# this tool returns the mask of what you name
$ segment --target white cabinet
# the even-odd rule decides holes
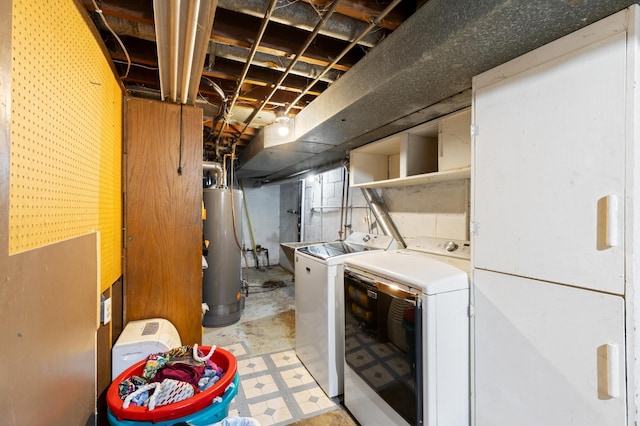
[[[469,168],[471,160],[471,145],[470,134],[471,110],[468,109],[459,113],[451,114],[439,120],[438,127],[438,171],[442,172]]]
[[[470,109],[466,109],[440,118],[350,151],[350,185],[354,187],[372,187],[401,186],[465,178],[470,178],[470,122],[471,118]]]
[[[353,184],[358,184],[400,178],[437,171],[437,137],[420,136],[407,133],[401,133],[369,145],[359,150],[352,151],[350,157],[352,163],[357,171],[353,177]]]
[[[637,424],[638,357],[634,350],[638,340],[635,275],[640,266],[637,227],[640,211],[636,188],[639,181],[637,107],[640,103],[637,29],[640,7],[636,5],[473,78],[472,111],[472,208],[471,229],[472,251],[472,380],[474,392],[472,414],[476,426],[543,425],[547,426],[628,425]]]
[[[477,77],[474,81],[474,121],[475,127],[474,189],[475,267],[621,294],[624,294],[624,243],[623,239],[625,184],[626,32],[595,32],[585,37],[569,37]]]
[[[624,301],[622,297],[503,274],[479,270],[474,273],[476,323],[474,332],[475,350],[476,426],[584,426],[625,425],[626,412],[624,364]]]

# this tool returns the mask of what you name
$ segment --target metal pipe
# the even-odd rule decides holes
[[[285,110],[285,114],[289,113],[291,108],[305,96],[309,91],[324,75],[327,72],[334,66],[368,33],[379,24],[379,22],[399,4],[402,0],[395,0],[387,6],[367,27],[358,37],[354,40],[335,58],[333,62],[328,65],[323,72],[314,79]]]
[[[224,188],[226,185],[226,176],[225,176],[223,168],[221,164],[216,162],[203,162],[203,170],[214,171],[215,171],[218,177],[219,177],[218,186]]]
[[[130,36],[149,41],[156,42],[156,38],[154,26],[139,22],[130,21],[116,16],[106,15],[100,14],[106,21],[103,25],[105,29],[112,28],[117,34]],[[210,48],[215,48],[215,58],[224,58],[243,63],[247,61],[251,49],[240,46],[233,46],[211,40],[206,40]],[[255,66],[282,71],[286,68],[290,61],[288,58],[266,52],[256,51],[252,59],[251,64]],[[301,61],[292,69],[291,74],[308,78],[314,78],[322,71],[323,67],[306,62]],[[321,81],[331,83],[338,79],[343,72],[339,70],[333,69],[324,75]],[[194,51],[200,51],[197,45]],[[211,68],[207,71],[211,72]],[[199,38],[195,40],[198,42]]]
[[[270,18],[277,3],[277,0],[271,0],[263,18],[257,37],[252,46],[251,51],[243,69],[229,107],[230,111],[233,108],[238,98],[245,79],[254,56],[265,32]]]
[[[340,0],[334,0],[330,8],[326,12],[310,34],[286,69],[282,74],[278,81],[274,84],[271,91],[256,110],[253,111],[246,121],[243,129],[238,138],[242,136],[248,127],[253,121],[257,115],[261,112],[274,95],[279,89],[282,84],[293,68],[317,36],[320,30],[334,12]]]
[[[407,247],[406,243],[395,226],[394,222],[389,215],[386,208],[383,203],[379,198],[376,192],[370,188],[361,188],[362,192],[374,215],[378,223],[382,229],[385,235],[391,236],[400,244],[405,248]]]
[[[230,174],[230,183],[232,189],[234,185],[234,161],[236,158],[235,152],[237,144],[235,142],[232,146],[230,166],[231,167]]]
[[[349,168],[345,163],[342,167],[343,173],[343,195],[341,215],[341,222],[340,231],[343,238],[347,238],[347,229],[349,226],[347,223],[348,218],[349,200],[349,190],[350,192],[349,183]]]
[[[246,196],[242,180],[240,180],[240,188],[243,195],[243,200],[245,208],[245,215],[246,213],[248,227],[250,234],[252,246],[254,253],[257,251],[254,234],[253,231],[251,222],[250,217],[249,209],[248,208]]]
[[[223,104],[226,104],[227,102],[226,94],[224,92],[222,88],[210,79],[204,76],[200,78],[206,82],[206,83],[210,85],[210,86],[220,97]]]
[[[252,61],[252,65],[273,70],[277,70],[283,72],[291,62],[290,58],[259,51],[255,53]],[[220,44],[216,48],[216,58],[224,58],[239,62],[245,63],[249,54],[250,48]],[[295,64],[290,74],[307,78],[315,78],[324,68],[324,66],[316,65],[306,62],[302,59]],[[323,82],[331,83],[338,79],[344,70],[333,69],[322,77]]]
[[[318,17],[318,10],[309,2],[288,0],[288,2],[281,2],[281,5],[274,10],[272,21],[302,29],[311,32]],[[341,14],[336,14],[323,27],[319,34],[348,42],[366,26],[366,22]],[[257,17],[261,17],[261,11],[265,10],[265,6],[268,0],[219,0],[218,7],[237,12],[244,13]],[[384,30],[377,33],[371,33],[361,41],[360,45],[371,48],[376,45],[385,35]]]
[[[305,212],[306,190],[305,185],[306,179],[302,179],[299,184],[301,185],[299,192],[300,196],[300,203],[299,201],[300,209],[300,220],[299,237],[299,241],[302,242],[304,241],[305,233]]]

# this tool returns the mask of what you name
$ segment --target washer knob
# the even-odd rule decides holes
[[[446,251],[451,252],[455,251],[458,247],[457,243],[456,243],[453,241],[449,241],[445,243],[444,247]]]

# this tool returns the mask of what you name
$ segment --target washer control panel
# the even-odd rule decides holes
[[[447,239],[432,237],[419,237],[407,242],[407,249],[412,250],[439,255],[454,257],[456,258],[470,260],[470,241]]]
[[[383,250],[396,248],[396,243],[393,237],[385,235],[363,233],[361,232],[354,232],[348,236],[344,242],[358,245],[366,247],[370,249],[383,249]]]

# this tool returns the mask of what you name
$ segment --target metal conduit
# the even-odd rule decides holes
[[[288,0],[275,9],[271,21],[300,28],[311,32],[317,21],[319,12],[310,2],[296,1]],[[367,23],[344,15],[335,15],[324,25],[320,34],[348,42],[354,36],[364,29]],[[218,7],[221,8],[249,14],[253,16],[261,17],[261,13],[257,12],[264,10],[268,0],[218,0]],[[380,41],[384,34],[371,33],[365,39],[361,40],[360,44],[367,47],[372,47]]]
[[[326,67],[322,73],[315,78],[285,110],[285,115],[289,113],[292,107],[297,104],[319,80],[334,66],[363,38],[374,28],[379,25],[380,21],[398,5],[402,0],[395,0],[387,6],[369,25],[359,36],[355,39],[335,58],[333,62]]]
[[[334,12],[337,7],[340,0],[334,0],[330,8],[325,13],[322,18],[317,24],[304,43],[281,76],[268,95],[262,102],[258,109],[255,110],[248,118],[243,129],[237,138],[240,138],[255,118],[264,108],[277,91],[286,78],[291,72],[294,67],[319,33],[321,29]],[[327,69],[323,72],[326,73]]]
[[[271,0],[263,19],[256,39],[252,46],[251,50],[243,69],[235,91],[232,98],[229,108],[230,111],[234,106],[239,96],[243,84],[256,51],[264,35],[268,23],[277,3],[277,0]]]

